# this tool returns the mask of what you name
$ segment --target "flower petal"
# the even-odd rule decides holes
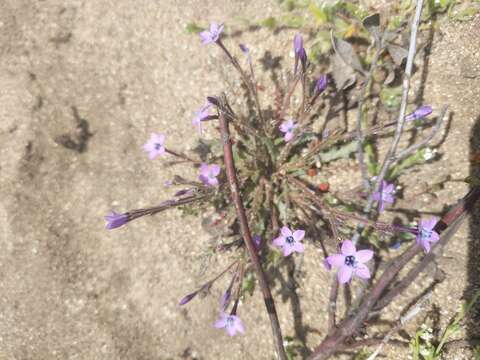
[[[331,255],[326,258],[326,262],[332,267],[334,267],[338,268],[344,265],[345,263],[345,256],[341,254],[334,254],[332,255]]]
[[[243,334],[245,333],[245,329],[243,323],[239,317],[236,317],[234,324],[237,331]]]
[[[365,249],[367,250],[361,250],[356,252],[355,255],[356,261],[357,259],[360,263],[364,263],[367,262],[373,258],[374,252],[371,250]]]
[[[286,257],[290,255],[294,250],[293,246],[284,246],[283,249],[283,256]]]
[[[427,241],[423,241],[422,244],[425,253],[429,253],[431,249],[430,243]]]
[[[285,143],[286,142],[288,142],[292,140],[294,136],[295,135],[291,132],[286,132],[284,136]]]
[[[354,255],[356,251],[356,248],[352,241],[348,240],[344,240],[341,247],[341,251],[343,255]]]
[[[293,237],[297,242],[302,240],[303,239],[305,235],[305,231],[303,230],[296,230],[295,232],[294,230],[292,237],[293,235]]]
[[[237,331],[236,327],[233,325],[234,326],[229,326],[225,327],[226,331],[227,331],[228,335],[232,337],[235,336],[235,335]]]
[[[340,284],[344,284],[350,281],[351,277],[352,277],[353,271],[352,267],[344,265],[345,266],[340,267],[340,268],[337,274],[337,277]]]
[[[284,243],[285,245],[286,240],[284,236],[280,236],[278,237],[273,240],[273,244],[278,247],[283,247]]]
[[[430,237],[429,241],[434,243],[438,241],[439,241],[440,237],[438,233],[436,231],[432,231],[431,237]]]
[[[293,250],[299,253],[303,253],[304,251],[304,245],[302,243],[298,242],[296,242],[293,246]]]
[[[369,268],[364,264],[358,264],[356,268],[354,270],[354,274],[358,277],[364,279],[369,279],[371,276]]]
[[[283,226],[281,229],[281,234],[285,237],[291,236],[293,235],[291,230],[286,226]]]
[[[223,328],[227,325],[226,324],[227,317],[225,313],[221,313],[219,319],[215,321],[214,326],[216,329]]]
[[[214,164],[210,166],[210,173],[214,176],[218,176],[220,173],[221,169],[219,165],[215,164]]]

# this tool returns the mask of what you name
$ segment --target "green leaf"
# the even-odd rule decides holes
[[[356,146],[357,148],[356,142],[350,142],[350,143],[339,145],[341,146],[335,146],[325,151],[318,154],[318,158],[320,159],[322,163],[327,163],[338,159],[345,158],[349,158],[352,154],[356,152]]]
[[[193,22],[189,23],[188,23],[185,28],[187,32],[187,33],[192,34],[196,34],[204,30],[204,29],[195,23]]]
[[[329,21],[329,17],[326,11],[315,4],[312,1],[308,7],[309,12],[311,13],[319,25],[323,25]]]
[[[268,18],[261,20],[259,24],[262,26],[267,28],[271,30],[275,29],[277,26],[277,20],[273,17],[268,17]]]

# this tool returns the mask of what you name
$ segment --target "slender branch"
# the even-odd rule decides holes
[[[174,156],[190,162],[191,162],[195,164],[200,164],[201,162],[202,161],[195,160],[182,153],[176,152],[172,150],[165,148],[165,152],[170,154]]]
[[[402,97],[397,125],[391,145],[386,155],[379,174],[376,179],[373,187],[373,191],[371,191],[364,209],[364,213],[368,215],[372,209],[374,201],[373,196],[374,193],[379,191],[383,180],[393,160],[403,132],[405,121],[406,110],[408,101],[408,95],[416,50],[417,33],[420,21],[423,5],[423,0],[417,0],[415,15],[411,25],[411,30],[409,47],[405,72],[403,80]],[[357,243],[364,226],[360,223],[352,239],[352,242]]]
[[[357,151],[357,158],[361,172],[363,187],[365,191],[369,191],[370,187],[370,181],[369,183],[367,168],[365,162],[364,155],[364,151],[363,147],[364,137],[362,129],[362,121],[363,107],[368,89],[375,70],[378,59],[380,54],[383,49],[381,47],[377,47],[373,57],[367,77],[363,85],[359,96],[358,105],[356,116],[356,129]]]
[[[225,165],[233,203],[234,203],[243,238],[256,274],[259,283],[270,320],[274,339],[275,348],[278,358],[282,360],[287,360],[287,356],[284,349],[281,330],[274,302],[267,280],[266,276],[263,270],[253,242],[248,224],[246,215],[242,200],[240,196],[234,162],[228,122],[224,114],[222,106],[219,106],[219,115],[221,134],[223,143],[224,159]]]

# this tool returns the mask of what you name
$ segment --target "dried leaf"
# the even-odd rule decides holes
[[[355,52],[351,44],[341,39],[335,37],[332,31],[331,35],[331,39],[333,47],[336,53],[345,64],[362,73],[365,73],[358,56]]]
[[[381,32],[380,25],[380,14],[377,13],[372,15],[365,17],[362,22],[364,27],[365,27],[370,34],[374,37],[376,45],[378,48],[380,45]]]
[[[338,90],[343,90],[350,87],[355,83],[356,79],[355,71],[349,66],[345,64],[343,60],[336,54],[334,54],[332,60],[332,76],[335,82],[336,86]]]
[[[397,45],[391,44],[390,43],[387,47],[389,53],[393,60],[396,65],[396,66],[400,67],[405,59],[407,58],[408,54],[408,50],[405,49]]]

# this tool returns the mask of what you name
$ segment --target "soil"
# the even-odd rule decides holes
[[[187,33],[184,27],[190,22],[205,24],[212,20],[240,24],[242,18],[257,20],[280,13],[277,1],[147,0],[53,1],[2,0],[0,4],[0,200],[0,359],[272,359],[271,331],[258,290],[239,309],[247,330],[244,336],[232,338],[213,328],[220,296],[227,284],[227,279],[212,288],[211,295],[180,308],[178,301],[228,264],[230,258],[206,256],[209,236],[202,228],[199,220],[173,211],[141,219],[115,231],[106,231],[103,216],[113,209],[119,212],[152,205],[170,197],[172,191],[162,185],[176,173],[195,178],[196,172],[188,166],[164,167],[161,160],[150,161],[141,148],[152,132],[165,132],[168,146],[180,150],[192,149],[199,137],[191,125],[192,117],[208,95],[239,85],[217,48],[200,46],[198,37]],[[419,70],[413,82],[418,102],[432,104],[436,109],[447,103],[453,116],[438,151],[442,158],[401,179],[405,187],[404,198],[395,204],[399,208],[413,208],[423,212],[439,212],[465,194],[469,187],[461,181],[448,182],[435,196],[417,195],[424,187],[449,174],[457,181],[469,175],[470,136],[480,113],[480,45],[478,37],[480,17],[466,23],[439,23],[428,58],[419,55],[418,65],[427,68],[424,78]],[[297,285],[287,290],[274,287],[283,335],[300,338],[310,350],[325,336],[326,308],[330,275],[323,269],[321,251],[307,241],[305,255],[295,259]],[[449,244],[438,264],[447,277],[433,290],[432,309],[438,309],[438,326],[443,326],[457,310],[473,276],[467,277],[467,265],[473,258],[467,245],[473,239],[467,221]],[[294,31],[285,30],[276,35],[266,29],[242,32],[241,41],[252,46],[252,56],[259,59],[269,48],[287,67],[292,61],[289,52]],[[415,294],[432,281],[432,268],[408,289]],[[407,358],[407,350],[388,346],[383,353],[387,358]],[[447,359],[472,359],[470,351],[464,350],[447,353]],[[387,318],[396,319],[405,299],[388,307]],[[421,315],[405,329],[411,335],[423,319]],[[239,37],[226,38],[226,45],[234,47]],[[331,181],[333,187],[343,181],[341,176]],[[294,283],[285,275],[286,284]],[[217,136],[211,130],[206,137]]]

